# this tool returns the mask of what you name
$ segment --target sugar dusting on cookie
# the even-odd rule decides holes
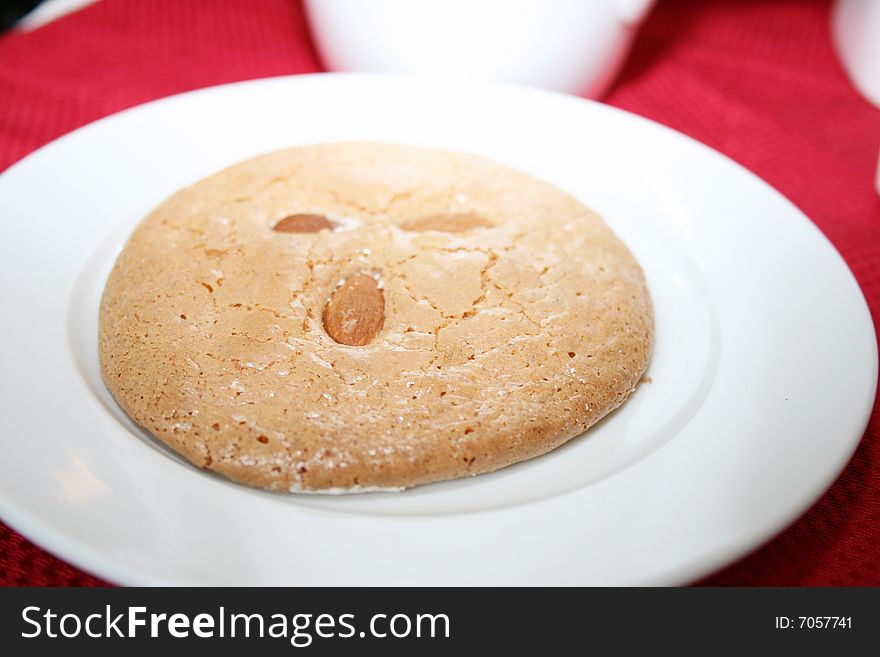
[[[101,304],[99,346],[102,376],[116,400],[135,421],[193,462],[242,483],[280,491],[348,493],[391,490],[487,472],[546,452],[579,434],[623,402],[640,380],[649,362],[654,328],[650,298],[639,264],[599,217],[566,193],[528,175],[478,157],[402,146],[355,143],[301,147],[260,156],[183,190],[157,208],[138,226],[110,274]],[[289,216],[285,232],[272,228]]]

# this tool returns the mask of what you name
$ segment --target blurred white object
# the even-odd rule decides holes
[[[832,18],[832,32],[839,56],[853,83],[863,96],[876,106],[880,107],[880,0],[836,0]]]
[[[857,90],[870,102],[880,108],[880,0],[836,0],[832,17],[832,33],[837,50],[844,67]],[[880,160],[875,181],[876,192],[880,195]]]
[[[513,82],[595,97],[602,95],[617,74],[638,27],[655,0],[370,0],[306,0],[307,12],[315,40],[325,64],[335,71],[399,71],[448,75]]]
[[[17,27],[25,31],[33,30],[80,9],[97,1],[98,0],[44,0],[18,22]]]

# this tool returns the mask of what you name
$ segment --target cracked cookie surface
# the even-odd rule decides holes
[[[546,452],[576,436],[621,404],[635,388],[649,361],[653,335],[651,303],[640,265],[600,218],[569,195],[538,179],[475,156],[383,144],[347,143],[294,148],[247,160],[177,193],[152,212],[134,231],[108,278],[100,309],[99,349],[103,379],[118,402],[135,421],[194,463],[246,484],[282,491],[361,490],[404,487],[490,471]],[[372,295],[365,304],[348,300],[362,288]],[[340,313],[327,333],[329,311]],[[349,304],[339,312],[330,298]]]

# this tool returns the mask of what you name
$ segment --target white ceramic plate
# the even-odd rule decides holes
[[[89,125],[43,148],[0,176],[2,302],[0,512],[5,520],[54,553],[110,580],[128,584],[682,584],[723,565],[782,529],[823,492],[847,461],[863,431],[875,396],[877,346],[864,299],[843,261],[816,228],[783,197],[735,163],[676,132],[607,106],[536,90],[378,76],[334,75],[270,79],[211,88],[155,102]],[[248,156],[291,145],[352,139],[392,141],[479,153],[552,181],[602,213],[643,264],[656,307],[656,348],[647,383],[619,410],[586,435],[543,457],[488,475],[391,494],[339,497],[278,495],[252,490],[194,469],[132,425],[104,390],[97,369],[95,317],[103,282],[127,234],[148,211],[174,190]]]

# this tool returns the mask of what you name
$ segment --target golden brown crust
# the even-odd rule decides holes
[[[269,154],[239,164],[170,197],[138,226],[110,273],[101,303],[99,347],[102,373],[110,390],[129,416],[194,463],[246,484],[277,490],[407,486],[487,472],[546,452],[580,433],[623,402],[637,384],[649,361],[653,329],[651,306],[642,271],[629,252],[599,217],[553,186],[478,157],[400,146],[354,143],[303,147]],[[335,288],[356,273],[376,277],[384,296],[384,320],[375,337],[362,347],[339,344],[326,333],[321,315]],[[298,214],[328,217],[334,230],[286,233],[272,230],[281,219]],[[480,217],[480,222],[446,231],[433,224],[444,215]],[[418,232],[401,228],[425,216],[433,218]]]

